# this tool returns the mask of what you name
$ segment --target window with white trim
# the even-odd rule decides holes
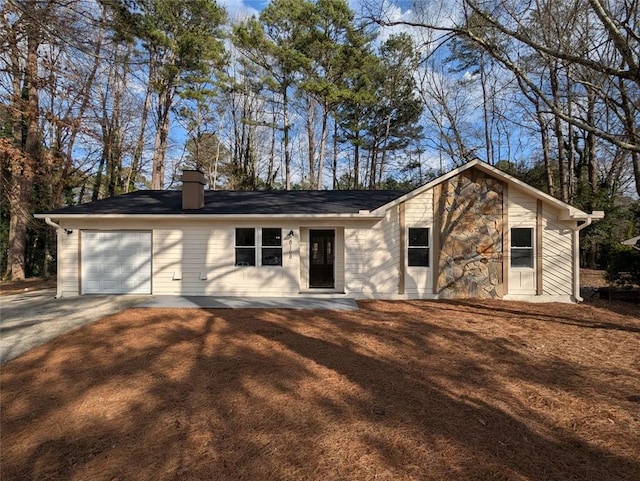
[[[430,232],[429,228],[408,228],[408,252],[407,254],[408,266],[429,267],[430,247],[429,242]]]
[[[235,266],[256,266],[256,261],[255,248],[256,232],[254,228],[235,228]]]
[[[256,266],[259,259],[259,266],[282,266],[282,228],[235,228],[235,266]],[[260,248],[260,252],[259,256],[256,255],[258,246]]]
[[[533,228],[512,228],[511,231],[510,241],[511,249],[511,267],[518,268],[533,268]]]
[[[282,229],[278,228],[263,228],[261,231],[261,266],[282,266]]]

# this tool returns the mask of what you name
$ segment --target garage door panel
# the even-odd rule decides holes
[[[96,252],[102,256],[113,255],[117,256],[118,251],[119,247],[118,244],[118,240],[114,238],[110,235],[101,235],[96,236],[96,242],[93,246],[96,250]]]
[[[102,274],[109,277],[116,276],[120,275],[122,273],[118,265],[105,264],[102,269]]]
[[[134,290],[140,283],[139,281],[135,280],[126,280],[125,279],[124,284],[129,290]]]
[[[100,288],[100,281],[88,280],[84,285],[84,289],[90,291],[98,291]]]
[[[86,272],[87,272],[92,275],[95,274],[100,274],[101,270],[99,265],[93,264],[89,264],[85,266]]]
[[[81,252],[82,258],[82,293],[87,294],[151,294],[151,232],[135,232],[117,231],[109,232],[83,231]]]
[[[121,267],[122,273],[127,275],[131,275],[135,274],[138,268],[139,267],[132,264],[123,264]]]

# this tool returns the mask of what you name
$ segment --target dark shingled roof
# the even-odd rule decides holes
[[[202,209],[182,210],[182,191],[142,190],[84,204],[52,210],[44,213],[49,216],[74,214],[81,215],[126,214],[168,215],[177,214],[222,214],[235,215],[278,214],[282,215],[301,214],[305,215],[324,214],[342,214],[357,213],[361,210],[373,210],[405,194],[407,191],[374,190],[368,191],[363,190],[281,191],[205,191],[205,205]]]

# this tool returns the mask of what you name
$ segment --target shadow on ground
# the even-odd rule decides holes
[[[69,333],[7,364],[3,369],[1,402],[3,476],[7,479],[167,480],[171,479],[260,480],[386,480],[503,480],[625,480],[640,479],[639,406],[632,396],[640,394],[638,386],[638,322],[626,317],[598,318],[601,312],[588,306],[571,306],[576,310],[523,313],[523,303],[467,303],[405,302],[362,302],[360,311],[215,310],[131,309]]]

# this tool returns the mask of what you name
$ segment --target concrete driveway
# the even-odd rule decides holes
[[[109,315],[139,304],[148,299],[148,296],[82,296],[71,298],[55,299],[55,288],[38,291],[0,297],[0,365],[66,332]]]
[[[0,365],[64,333],[130,307],[161,308],[265,308],[355,310],[359,307],[353,298],[256,298],[189,296],[166,296],[92,295],[55,299],[55,289],[37,291],[0,297]]]

